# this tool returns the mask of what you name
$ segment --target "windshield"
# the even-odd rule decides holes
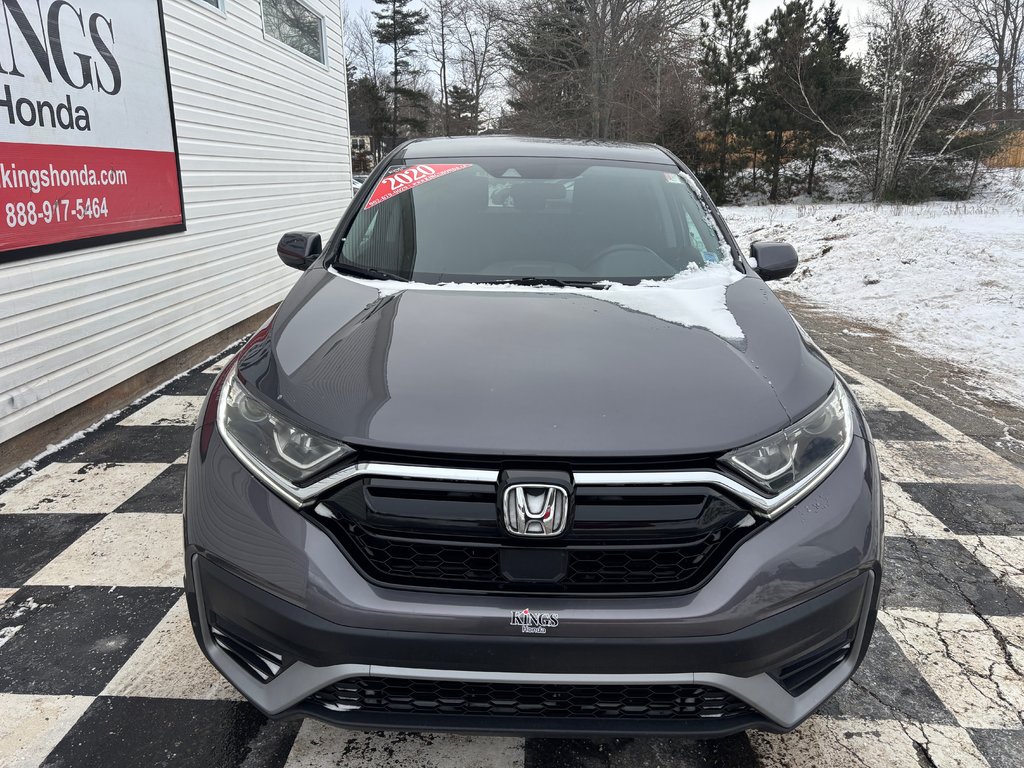
[[[609,281],[633,284],[646,279],[665,279],[687,269],[732,261],[728,246],[712,217],[682,173],[671,167],[543,158],[488,158],[467,160],[448,160],[391,167],[364,201],[346,236],[335,267],[370,277],[392,277],[422,282],[488,282],[538,280],[576,284]]]

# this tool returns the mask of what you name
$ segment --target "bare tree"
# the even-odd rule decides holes
[[[588,43],[589,61],[589,90],[591,134],[593,138],[607,138],[611,136],[611,121],[612,105],[622,77],[630,68],[627,64],[634,63],[637,52],[650,49],[644,43],[654,29],[667,39],[673,38],[708,9],[711,0],[582,0],[586,24],[585,35]]]
[[[499,47],[499,27],[501,19],[501,10],[496,0],[460,0],[457,19],[453,32],[454,64],[460,84],[472,94],[474,116],[478,123],[492,116],[489,106],[489,97],[495,89],[502,65]]]
[[[544,133],[584,135],[599,139],[622,137],[637,131],[637,120],[642,113],[646,122],[661,111],[666,68],[680,64],[671,59],[685,35],[685,30],[709,5],[711,0],[519,0],[504,14],[503,47],[509,61],[511,102],[519,124],[540,124]],[[549,115],[534,108],[532,114],[526,114],[532,104],[551,103]]]
[[[426,35],[426,57],[437,66],[440,90],[442,132],[446,135],[450,133],[450,117],[448,65],[451,60],[452,30],[455,15],[461,11],[459,0],[422,0],[429,17]]]
[[[942,103],[962,90],[965,79],[974,66],[970,28],[937,9],[931,0],[874,0],[876,13],[868,22],[871,28],[865,74],[879,96],[877,124],[877,153],[872,187],[875,199],[892,197],[902,172],[927,123]]]
[[[983,41],[988,50],[985,57],[991,64],[995,82],[993,107],[997,110],[1015,110],[1020,104],[1019,84],[1024,78],[1024,7],[1024,0],[967,0],[963,2],[950,2],[951,7]]]
[[[607,137],[643,141],[662,139],[667,109],[678,110],[681,103],[677,89],[686,87],[698,73],[698,52],[690,23],[666,27],[657,13],[645,16],[632,36],[629,50],[620,59],[608,102]],[[703,117],[705,109],[701,106],[692,114]]]
[[[851,120],[852,127],[832,125],[817,111],[798,72],[799,85],[806,110],[834,138],[847,149],[871,188],[873,200],[889,199],[895,196],[909,159],[938,111],[965,96],[972,105],[959,123],[946,129],[944,143],[922,172],[926,175],[939,159],[944,156],[955,138],[990,99],[969,91],[976,82],[977,66],[973,54],[974,38],[968,25],[938,8],[934,0],[872,0],[873,8],[864,23],[868,30],[868,50],[863,62],[865,83],[873,100],[860,121]],[[866,137],[872,146],[871,159],[866,161],[858,151]]]
[[[346,58],[349,65],[354,66],[359,74],[371,77],[379,84],[383,84],[387,76],[387,52],[377,41],[375,37],[376,21],[366,9],[350,17],[346,16],[343,27]]]

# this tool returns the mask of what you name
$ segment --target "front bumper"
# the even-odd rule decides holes
[[[208,658],[245,696],[270,717],[311,716],[353,728],[500,732],[513,731],[521,734],[634,735],[641,733],[683,734],[695,737],[720,736],[754,727],[778,731],[793,729],[849,678],[861,660],[872,632],[878,591],[878,569],[865,571],[823,594],[744,629],[719,636],[639,639],[518,636],[492,637],[367,630],[337,625],[268,593],[200,555],[193,556],[188,601],[195,634]],[[703,686],[730,694],[751,707],[749,712],[725,719],[713,714],[684,721],[546,717],[429,713],[327,708],[312,697],[339,681],[376,678],[547,686]],[[784,670],[802,658],[813,657],[844,633],[851,639],[846,657],[810,687],[797,693],[788,690]],[[215,641],[213,629],[281,657],[280,669],[266,682],[257,678],[250,665]]]

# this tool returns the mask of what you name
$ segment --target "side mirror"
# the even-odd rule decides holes
[[[799,261],[797,253],[791,244],[783,242],[774,242],[763,241],[752,243],[750,247],[750,256],[756,265],[755,272],[765,281],[781,279],[790,275],[795,271]]]
[[[292,232],[284,235],[279,242],[277,250],[279,258],[287,266],[301,270],[306,270],[316,259],[320,255],[322,248],[321,236],[317,233],[309,232]]]

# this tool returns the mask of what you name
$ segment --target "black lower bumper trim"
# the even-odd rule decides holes
[[[527,717],[509,717],[489,715],[398,714],[389,712],[332,712],[306,702],[276,719],[310,717],[349,729],[369,731],[428,731],[505,736],[573,738],[623,738],[656,736],[704,739],[722,738],[751,729],[780,733],[790,731],[759,715],[712,720],[599,719]]]

